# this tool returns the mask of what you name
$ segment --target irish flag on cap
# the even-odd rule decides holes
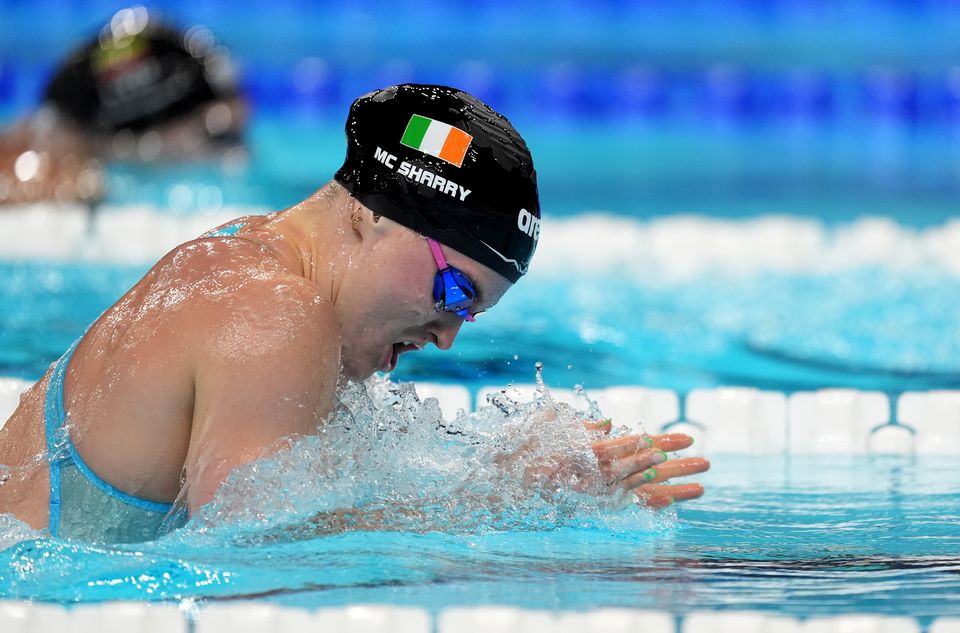
[[[413,114],[408,123],[401,139],[402,144],[460,167],[473,137],[462,130],[444,123],[421,115]]]

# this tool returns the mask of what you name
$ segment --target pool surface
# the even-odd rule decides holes
[[[954,291],[960,269],[960,223],[914,228],[884,218],[829,225],[820,220],[775,216],[732,220],[680,215],[649,220],[588,214],[544,222],[544,240],[530,274],[475,326],[463,328],[454,351],[446,354],[432,348],[404,358],[395,375],[397,379],[463,383],[472,389],[488,384],[532,382],[534,362],[545,362],[548,385],[567,387],[641,384],[686,392],[693,388],[735,384],[783,391],[843,387],[889,392],[960,388],[960,326],[952,316],[960,312],[960,293]],[[35,379],[102,312],[145,272],[150,263],[116,263],[109,241],[80,261],[0,260],[0,375]],[[138,240],[158,240],[148,229],[140,234],[113,236],[134,251]],[[144,243],[143,251],[159,256],[174,244]],[[198,225],[193,215],[183,224]]]
[[[241,542],[190,530],[144,545],[112,547],[33,539],[5,550],[0,557],[0,596],[58,602],[200,598],[257,598],[289,606],[316,608],[356,603],[414,605],[434,612],[450,606],[508,605],[532,609],[585,609],[606,606],[646,608],[681,614],[704,609],[752,609],[803,617],[866,612],[929,619],[936,615],[960,615],[960,534],[956,529],[960,504],[960,468],[953,458],[858,457],[778,457],[720,456],[704,480],[710,492],[703,500],[657,514],[633,508],[617,512],[571,516],[563,525],[541,526],[534,520],[511,531],[480,529],[453,533],[376,531]]]
[[[286,208],[313,192],[339,167],[344,155],[342,121],[350,100],[371,89],[407,80],[461,85],[504,111],[523,133],[536,160],[543,207],[542,240],[530,273],[495,309],[462,329],[454,351],[407,354],[390,380],[463,386],[473,399],[486,387],[534,382],[537,362],[551,388],[656,387],[677,408],[667,418],[638,420],[648,428],[692,418],[691,393],[724,394],[728,384],[760,389],[780,404],[782,415],[761,415],[758,392],[741,391],[749,404],[716,414],[698,445],[712,460],[704,498],[652,513],[622,495],[584,492],[573,478],[519,484],[525,473],[497,470],[491,456],[536,436],[541,463],[559,456],[592,465],[577,413],[562,407],[552,423],[542,401],[522,401],[455,419],[382,378],[349,392],[364,412],[334,419],[322,434],[234,473],[215,503],[183,529],[146,544],[108,545],[49,539],[0,514],[0,599],[56,605],[103,605],[116,600],[231,609],[239,601],[312,609],[362,604],[398,605],[426,610],[440,633],[460,630],[442,619],[450,608],[495,605],[562,612],[614,607],[656,610],[670,622],[693,613],[747,611],[800,618],[860,614],[909,617],[904,633],[960,612],[960,461],[950,452],[960,414],[960,291],[960,77],[956,67],[960,12],[955,2],[740,2],[442,3],[306,3],[290,0],[237,10],[213,0],[164,1],[159,6],[183,22],[206,22],[235,54],[253,109],[246,160],[109,166],[107,199],[95,209],[0,208],[0,377],[34,380],[168,249],[234,216]],[[0,0],[0,123],[9,123],[32,107],[57,58],[115,9],[60,0]],[[839,387],[846,414],[817,410],[764,455],[742,434],[781,429],[791,395]],[[904,420],[904,393],[946,389],[945,405]],[[803,442],[823,448],[854,427],[858,434],[841,455],[795,450]],[[889,422],[887,444],[877,449],[873,425]],[[725,630],[703,620],[683,633]],[[960,619],[937,633],[960,631]]]

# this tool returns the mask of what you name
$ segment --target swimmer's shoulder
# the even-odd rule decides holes
[[[243,230],[257,226],[276,214],[264,215],[251,215],[239,217],[225,222],[214,228],[209,230],[198,237],[197,239],[211,239],[223,237],[232,237],[237,235]]]
[[[235,223],[229,223],[221,227],[177,246],[158,261],[146,278],[157,277],[176,283],[206,282],[200,287],[224,291],[247,285],[250,281],[295,276],[289,269],[285,268],[275,252],[259,241],[245,236],[243,225]],[[221,235],[212,235],[221,230],[226,231]]]
[[[199,239],[178,246],[158,264],[158,276],[169,278],[169,284],[178,287],[187,304],[179,310],[180,330],[185,330],[211,353],[235,353],[238,338],[259,341],[259,349],[268,344],[275,347],[296,346],[306,353],[326,359],[335,354],[334,365],[339,363],[339,330],[331,301],[325,298],[316,284],[292,271],[254,241],[235,239]]]

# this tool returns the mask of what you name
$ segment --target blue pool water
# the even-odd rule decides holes
[[[580,609],[608,606],[655,608],[680,614],[699,609],[761,609],[802,617],[862,612],[930,618],[960,614],[960,467],[954,458],[717,456],[703,480],[706,497],[656,515],[635,506],[601,506],[578,497],[522,497],[510,508],[477,508],[453,514],[438,506],[421,517],[394,516],[374,531],[344,532],[274,506],[264,516],[285,517],[263,525],[244,518],[195,523],[156,542],[129,546],[92,545],[39,538],[10,525],[0,529],[0,597],[54,601],[262,599],[304,608],[368,602],[413,605],[435,611],[454,605],[505,604],[529,608]],[[716,271],[687,278],[635,279],[608,261],[595,273],[571,264],[558,271],[537,271],[473,328],[465,329],[455,352],[425,352],[405,359],[402,377],[457,382],[471,386],[533,380],[533,362],[544,361],[547,381],[556,385],[648,384],[677,389],[735,383],[789,390],[841,385],[890,391],[957,386],[956,280],[948,271],[874,266],[824,274]],[[142,273],[144,266],[23,262],[0,263],[2,319],[4,374],[37,375],[101,309]],[[477,464],[461,466],[453,478],[444,452],[462,450],[430,435],[435,425],[427,414],[409,441],[381,446],[390,459],[347,491],[348,507],[404,506],[418,493],[483,471]],[[316,471],[266,465],[253,489],[237,488],[246,505],[260,492],[272,500],[278,490],[293,490],[293,506],[311,513],[326,508],[314,488],[300,488]],[[583,217],[569,220],[577,234],[599,222]],[[438,443],[424,464],[423,433]],[[384,472],[412,487],[376,480]]]
[[[710,493],[702,500],[656,516],[637,510],[576,515],[563,522],[531,521],[510,531],[483,529],[448,532],[357,532],[315,537],[302,533],[242,538],[236,534],[186,531],[146,545],[112,547],[33,539],[0,552],[0,596],[64,602],[124,599],[153,600],[247,597],[312,608],[353,603],[383,603],[421,606],[434,611],[452,605],[506,604],[528,608],[579,609],[606,606],[653,608],[682,614],[697,609],[760,609],[802,617],[862,612],[921,617],[960,614],[960,535],[956,528],[960,498],[960,473],[955,459],[862,458],[716,457],[713,469],[704,479]]]
[[[543,243],[531,273],[474,327],[464,328],[453,352],[429,350],[405,358],[393,379],[459,383],[470,387],[532,381],[537,360],[550,386],[648,385],[678,390],[733,384],[788,391],[844,386],[888,392],[960,387],[960,339],[955,261],[936,244],[956,244],[951,220],[953,148],[927,135],[905,141],[921,158],[904,170],[897,187],[871,174],[856,135],[837,140],[822,130],[809,141],[820,149],[836,143],[835,171],[824,188],[802,189],[815,161],[767,166],[771,139],[760,132],[694,138],[681,126],[638,136],[664,151],[664,166],[646,155],[639,168],[611,130],[595,135],[534,125],[545,203]],[[922,618],[960,614],[960,473],[955,459],[714,456],[705,498],[656,515],[634,506],[611,507],[574,496],[517,498],[515,505],[450,515],[437,507],[419,522],[395,516],[375,531],[346,531],[303,517],[327,508],[313,489],[287,500],[287,523],[251,526],[239,519],[195,524],[153,543],[129,546],[95,545],[44,539],[12,525],[0,528],[0,596],[66,603],[114,600],[204,600],[252,598],[311,608],[361,602],[413,605],[436,611],[452,605],[507,604],[531,608],[583,609],[604,606],[656,608],[680,614],[699,609],[761,609],[803,617],[866,611]],[[0,375],[36,378],[98,314],[136,281],[152,262],[117,264],[106,251],[82,262],[21,258],[0,260]],[[226,177],[216,165],[168,167],[150,176],[129,165],[114,168],[114,205],[154,204],[156,217],[199,214],[200,192],[217,186],[224,205],[245,203],[276,209],[309,192],[340,161],[340,133],[332,126],[300,126],[267,119],[253,130],[254,159],[248,172]],[[409,501],[413,489],[387,490],[366,479],[347,492],[350,507]],[[414,462],[419,481],[442,485],[474,471]],[[865,220],[879,211],[858,197],[864,186],[893,211],[882,220]],[[597,144],[597,156],[575,161],[567,147],[583,147],[588,137]],[[253,490],[297,489],[295,480]],[[618,158],[599,167],[599,154]]]
[[[951,223],[950,148],[924,139],[940,158],[921,160],[905,172],[908,185],[886,189],[882,178],[871,182],[854,137],[843,142],[833,186],[804,194],[799,202],[777,188],[808,174],[801,165],[770,169],[769,180],[743,183],[739,177],[765,164],[755,133],[672,142],[686,134],[681,127],[660,132],[661,147],[673,147],[672,165],[659,177],[655,165],[637,175],[637,167],[625,159],[600,169],[562,149],[584,145],[580,131],[534,127],[533,135],[549,148],[540,164],[546,203],[542,246],[530,275],[475,325],[464,329],[453,352],[431,350],[405,357],[394,379],[456,382],[475,390],[488,383],[533,382],[535,361],[544,362],[548,385],[671,387],[682,394],[695,387],[741,384],[785,391],[841,386],[899,392],[960,387],[960,332],[954,315],[960,310],[951,245],[957,245],[956,228]],[[714,468],[700,479],[707,486],[707,496],[658,515],[633,506],[602,504],[573,495],[517,498],[511,507],[477,507],[451,515],[437,506],[417,520],[395,515],[374,531],[343,531],[272,507],[266,516],[286,517],[268,525],[230,518],[208,524],[201,520],[154,543],[118,547],[37,538],[17,525],[0,526],[0,597],[56,601],[235,599],[243,596],[310,608],[352,603],[401,603],[435,610],[454,605],[507,604],[531,608],[651,607],[681,614],[696,609],[759,609],[804,616],[872,611],[928,619],[938,615],[960,615],[960,473],[955,459],[713,456]],[[89,261],[0,260],[0,375],[35,378],[152,263],[112,263],[110,253],[94,253]],[[153,214],[182,217],[203,211],[169,204],[172,188],[185,183],[193,201],[208,186],[220,189],[224,206],[246,201],[267,210],[305,194],[340,160],[334,129],[267,121],[254,130],[254,149],[262,156],[238,177],[225,177],[215,165],[147,174],[129,166],[116,168],[112,177],[129,185],[111,202],[158,205]],[[328,507],[317,492],[296,487],[314,476],[295,469],[267,468],[243,499],[294,489],[299,495],[287,505],[320,514]],[[418,488],[366,479],[345,490],[324,490],[349,508],[409,503]],[[396,480],[443,487],[451,481],[450,468],[416,459],[423,449],[398,451],[381,471],[396,473],[398,454],[416,476]],[[888,193],[904,211],[880,220],[866,220],[875,210],[855,199],[866,181],[878,200]],[[703,187],[684,192],[669,182],[697,182],[695,156],[707,162]],[[680,195],[691,213],[663,215]],[[304,148],[299,161],[283,157],[283,147]],[[730,152],[745,162],[724,172]],[[437,445],[434,459],[461,448]],[[429,417],[416,428],[425,433],[436,427]],[[597,153],[615,146],[612,132]],[[456,472],[484,472],[479,463]],[[708,148],[728,148],[711,159]]]
[[[736,384],[786,391],[842,386],[889,392],[960,387],[960,327],[954,317],[960,307],[954,273],[923,266],[898,270],[872,265],[825,273],[716,270],[690,278],[670,279],[652,268],[649,276],[626,269],[602,247],[602,240],[616,240],[619,227],[598,230],[597,254],[590,256],[599,270],[584,271],[575,263],[542,248],[544,260],[476,326],[463,329],[454,350],[446,354],[432,348],[404,358],[395,376],[400,379],[463,383],[474,389],[483,385],[533,381],[533,363],[543,361],[550,385],[568,387],[578,384],[591,388],[637,383],[685,392],[692,388]],[[21,261],[0,261],[0,374],[36,379],[91,322],[145,272],[147,265]],[[583,233],[598,224],[594,219],[582,218],[571,220],[561,232]],[[680,256],[685,262],[700,255],[692,253]],[[546,224],[545,241],[552,236]]]
[[[598,386],[641,383],[684,391],[701,386],[745,384],[788,391],[833,385],[887,391],[957,387],[960,382],[960,337],[955,320],[960,296],[956,291],[958,228],[951,221],[960,193],[960,145],[946,128],[917,129],[821,125],[802,130],[776,125],[710,129],[677,119],[658,125],[622,125],[614,121],[578,125],[528,120],[524,128],[537,161],[544,206],[543,242],[530,274],[478,328],[465,328],[453,354],[430,350],[404,360],[396,377],[482,384],[531,380],[534,361],[545,361],[550,384]],[[186,216],[237,205],[266,211],[291,205],[321,185],[343,160],[343,138],[339,123],[263,115],[251,128],[249,166],[236,172],[212,163],[141,166],[119,164],[111,167],[109,206],[150,205],[158,215]],[[152,262],[112,265],[108,245],[88,263],[0,260],[0,374],[36,378],[100,312],[137,280]]]
[[[960,84],[955,67],[960,17],[956,2],[696,2],[432,3],[307,3],[291,0],[227,10],[214,0],[158,3],[181,20],[207,22],[237,56],[254,108],[248,165],[201,163],[110,166],[108,206],[150,205],[155,216],[185,218],[216,208],[279,209],[303,199],[333,173],[343,158],[342,119],[350,100],[368,89],[399,81],[449,82],[466,87],[505,111],[528,139],[539,171],[544,210],[543,243],[530,275],[474,327],[464,327],[454,351],[406,355],[393,379],[482,385],[532,381],[538,360],[550,386],[648,385],[678,391],[736,383],[787,392],[841,386],[888,392],[960,387],[960,226],[955,219],[960,192]],[[284,463],[268,462],[238,474],[208,515],[152,544],[109,546],[46,539],[0,516],[0,596],[64,603],[118,600],[212,600],[250,598],[308,607],[389,602],[437,610],[454,605],[505,604],[531,608],[642,607],[681,613],[702,609],[761,609],[803,617],[863,612],[930,618],[960,614],[960,466],[955,458],[714,456],[705,498],[656,514],[614,499],[596,499],[563,488],[520,494],[509,476],[490,472],[479,449],[435,435],[436,410],[403,409],[415,424],[395,426],[397,410],[373,416],[348,442],[370,442],[364,461],[344,465],[350,477],[330,478],[330,454],[307,441],[294,447]],[[0,256],[0,375],[36,379],[96,317],[140,277],[152,261],[115,262],[108,246],[83,261]],[[0,122],[8,123],[31,107],[56,60],[77,37],[91,33],[110,11],[70,0],[0,0]],[[381,513],[376,530],[344,531],[324,513],[346,506]],[[583,458],[583,439],[569,418],[561,429],[537,429]],[[466,492],[513,491],[512,504],[485,505],[457,492],[465,476],[477,480]],[[493,439],[510,445],[529,428],[489,420]],[[390,508],[419,507],[414,517]],[[465,497],[457,507],[434,502]]]

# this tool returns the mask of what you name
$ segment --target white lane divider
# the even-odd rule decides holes
[[[896,402],[898,424],[889,423],[890,402],[884,393],[837,389],[796,393],[787,398],[784,394],[740,387],[691,390],[686,399],[686,420],[679,419],[679,396],[670,390],[639,387],[611,387],[587,392],[616,426],[625,425],[633,432],[680,432],[692,435],[696,441],[687,454],[780,454],[785,451],[795,454],[839,454],[888,453],[936,455],[955,455],[960,453],[960,391],[907,392],[901,395]],[[417,391],[421,399],[436,397],[445,420],[454,420],[458,411],[470,411],[471,394],[464,386],[433,383],[417,383]],[[21,393],[34,383],[20,379],[0,377],[0,428],[17,407]],[[533,384],[506,387],[482,387],[476,399],[478,406],[487,405],[487,395],[504,392],[515,400],[528,401],[536,394]],[[554,401],[567,403],[579,410],[586,410],[586,402],[571,389],[551,389]]]
[[[360,605],[314,610],[281,606],[266,602],[214,602],[195,609],[183,609],[175,603],[111,602],[69,607],[21,601],[0,602],[0,632],[11,633],[195,633],[300,633],[304,631],[335,631],[339,633],[545,633],[762,633],[921,633],[921,624],[913,618],[862,614],[816,617],[803,620],[768,611],[697,611],[679,617],[670,613],[637,609],[605,608],[579,612],[532,610],[501,606],[447,608],[433,617],[425,609],[380,605]],[[927,633],[960,633],[960,617],[939,617],[927,628]]]

